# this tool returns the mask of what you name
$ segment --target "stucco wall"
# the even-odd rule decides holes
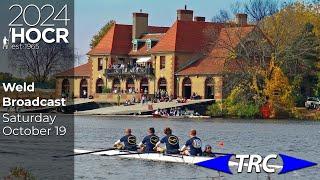
[[[208,77],[206,76],[179,76],[179,85],[178,89],[179,93],[178,95],[179,97],[183,97],[183,81],[184,79],[189,77],[191,81],[191,90],[192,94],[193,92],[201,96],[201,98],[205,98],[205,82]],[[214,76],[213,78],[212,76],[214,83],[214,98],[217,100],[221,100],[222,98],[222,86],[223,88],[222,77],[220,76]]]

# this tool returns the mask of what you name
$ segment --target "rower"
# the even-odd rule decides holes
[[[205,149],[202,155],[208,157],[215,157],[215,155],[212,151],[212,147],[210,145],[206,145],[205,148]]]
[[[133,135],[132,134],[132,130],[130,128],[126,128],[128,129],[125,129],[125,136],[122,137],[122,138],[115,142],[114,147],[123,146],[122,143],[124,144],[124,147],[120,147],[119,149],[122,149],[132,151],[136,151],[137,149],[136,141],[136,137]]]
[[[202,144],[201,139],[196,136],[196,131],[195,129],[191,129],[189,133],[190,138],[181,149],[181,154],[186,155],[197,156],[201,156],[202,154]]]
[[[148,153],[157,152],[154,149],[155,145],[158,143],[159,139],[159,137],[155,135],[155,129],[152,127],[151,126],[148,130],[148,135],[144,137],[144,138],[140,144],[139,142],[139,147],[141,148],[142,152]]]
[[[171,128],[168,127],[164,129],[164,133],[166,136],[161,139],[154,147],[159,149],[159,146],[161,143],[166,145],[166,153],[169,154],[179,154],[179,141],[178,137],[172,134],[172,132]]]

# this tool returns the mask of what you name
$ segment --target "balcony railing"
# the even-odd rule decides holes
[[[133,76],[131,75],[140,76],[150,76],[154,75],[154,69],[150,67],[134,67],[132,68],[112,68],[106,69],[106,75],[107,77],[118,76]]]

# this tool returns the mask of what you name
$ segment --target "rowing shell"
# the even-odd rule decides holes
[[[138,153],[135,151],[130,151],[112,150],[108,150],[110,151],[105,151],[93,153],[91,153],[92,155],[109,156],[116,156],[121,158],[136,159],[146,160],[155,161],[171,162],[178,163],[194,164],[205,161],[210,160],[215,158],[213,157],[194,156],[176,155],[170,155],[158,153]],[[91,152],[90,150],[86,150],[74,149],[75,154],[76,153],[87,153]],[[238,166],[238,163],[233,161],[229,161],[229,166]],[[243,166],[247,166],[246,162]]]
[[[86,150],[74,149],[74,153],[88,153],[93,154],[91,155],[108,156],[116,156],[121,158],[132,159],[137,159],[155,161],[170,162],[177,163],[194,164],[214,159],[215,157],[194,156],[176,155],[172,155],[157,153],[138,153],[135,151],[112,150],[111,150],[92,153],[89,152],[93,152],[90,150]],[[238,167],[239,163],[234,161],[237,161],[235,160],[230,160],[227,164],[231,167]],[[278,170],[283,168],[283,166],[279,165],[268,165],[269,168],[273,168]],[[248,163],[244,163],[243,165],[244,167],[248,167]]]

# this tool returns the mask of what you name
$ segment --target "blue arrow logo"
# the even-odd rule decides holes
[[[204,161],[197,163],[196,164],[196,165],[211,169],[222,172],[230,174],[232,174],[232,172],[230,170],[228,163],[230,159],[233,155],[230,154],[230,155],[223,156],[215,158],[210,160]]]
[[[312,162],[296,158],[288,156],[283,154],[279,154],[283,162],[283,167],[281,171],[277,174],[284,174],[288,172],[305,168],[317,165],[317,163]]]

